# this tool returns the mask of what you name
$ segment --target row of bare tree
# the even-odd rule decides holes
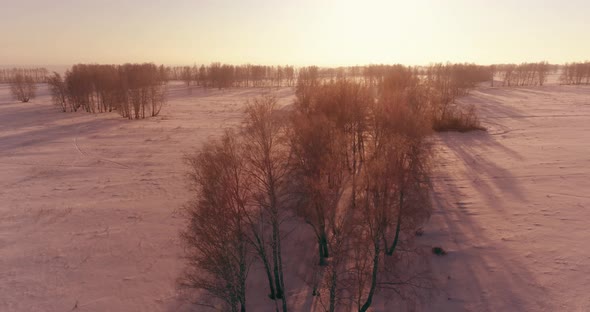
[[[45,82],[49,72],[46,68],[10,68],[6,69],[0,69],[0,83],[10,83],[15,82],[21,77],[26,77],[36,83],[41,83]]]
[[[509,64],[501,64],[486,66],[464,63],[454,64],[450,63],[425,66],[408,67],[400,65],[375,65],[340,67],[330,68],[310,67],[296,68],[292,66],[236,65],[213,63],[209,65],[170,67],[166,67],[166,80],[182,80],[188,85],[218,88],[243,87],[268,87],[293,86],[297,84],[297,80],[302,76],[300,72],[312,70],[321,81],[333,81],[345,78],[357,81],[361,81],[372,87],[380,85],[385,77],[393,70],[403,68],[422,80],[426,80],[440,89],[446,89],[451,92],[446,95],[451,102],[456,98],[479,83],[489,81],[494,85],[494,76],[499,75],[503,86],[526,86],[543,85],[546,81],[549,73],[556,71],[558,65],[552,65],[544,61],[535,63]],[[563,66],[562,82],[566,84],[590,84],[589,62],[567,64]]]
[[[76,111],[80,109],[93,113],[108,112],[115,110],[125,118],[138,119],[148,116],[157,116],[166,100],[166,90],[165,71],[163,66],[158,67],[150,63],[143,64],[105,65],[83,64],[75,65],[65,73],[63,80],[60,74],[55,73],[47,79],[54,103],[64,111]]]
[[[586,85],[590,84],[590,62],[586,61],[587,62],[571,63],[567,63],[563,66],[560,79],[563,84],[577,85],[586,84]]]
[[[192,66],[166,67],[166,75],[168,80],[175,80],[184,81],[187,86],[192,84],[205,87],[226,88],[233,87],[294,86],[301,75],[300,71],[313,71],[315,76],[322,81],[332,81],[345,78],[357,81],[361,81],[370,86],[378,86],[391,71],[400,68],[412,71],[415,76],[423,77],[435,71],[447,71],[448,75],[453,75],[455,80],[463,80],[467,83],[479,82],[491,79],[491,68],[487,66],[480,66],[472,64],[437,64],[425,67],[408,67],[401,65],[378,65],[356,66],[329,68],[321,68],[316,66],[297,68],[290,66],[236,65],[213,63],[208,66]]]
[[[202,65],[200,67],[194,66],[170,67],[166,67],[167,79],[183,81],[187,86],[194,85],[205,87],[219,88],[240,87],[270,87],[295,86],[296,72],[294,66],[275,66],[253,65],[249,64],[243,65],[234,65],[217,63],[213,63],[208,66]]]
[[[428,217],[430,204],[427,185],[430,153],[426,138],[431,129],[432,101],[425,93],[428,88],[411,72],[401,67],[388,73],[376,90],[363,82],[345,78],[327,81],[318,77],[317,68],[300,69],[294,109],[287,111],[278,109],[276,100],[271,97],[258,98],[248,104],[244,123],[239,132],[227,131],[222,138],[208,143],[195,155],[188,157],[194,200],[185,207],[189,223],[182,236],[187,245],[188,269],[182,280],[184,286],[203,290],[224,302],[228,311],[246,311],[246,287],[250,265],[255,262],[264,268],[269,296],[276,310],[288,311],[289,287],[288,273],[295,271],[284,260],[300,256],[285,248],[287,218],[295,218],[300,225],[298,231],[304,231],[305,226],[312,235],[306,245],[317,250],[315,263],[306,269],[311,292],[327,311],[335,311],[345,307],[365,311],[369,309],[377,292],[400,292],[405,288],[421,287],[417,278],[403,273],[407,269],[402,260],[411,244],[415,231]]]
[[[534,86],[538,85],[542,86],[546,81],[548,75],[552,69],[552,66],[547,62],[540,62],[536,63],[509,64],[495,65],[494,67],[495,71],[500,75],[503,82],[502,86]]]

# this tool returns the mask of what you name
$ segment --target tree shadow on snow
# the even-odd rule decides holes
[[[510,249],[510,243],[491,234],[503,231],[494,220],[507,220],[510,216],[510,212],[502,210],[502,203],[507,200],[526,204],[527,200],[521,184],[521,180],[493,159],[509,159],[508,163],[522,161],[524,156],[497,141],[496,137],[485,132],[479,131],[464,134],[446,133],[439,135],[441,144],[447,153],[452,170],[446,169],[440,170],[432,180],[432,191],[433,213],[425,234],[420,240],[428,246],[442,245],[449,253],[443,257],[432,256],[430,268],[439,284],[440,294],[432,304],[439,311],[503,311],[550,310],[546,303],[551,301],[545,288],[536,281],[531,271],[519,258],[524,256],[516,250]]]

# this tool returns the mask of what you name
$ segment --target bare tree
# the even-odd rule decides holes
[[[56,106],[57,106],[64,112],[66,112],[68,108],[67,93],[67,87],[61,76],[57,73],[55,71],[53,75],[47,78],[47,82],[49,86],[50,91],[52,95],[52,100]]]
[[[497,72],[497,66],[495,65],[490,65],[489,67],[489,71],[491,83],[491,87],[494,87],[494,84],[495,76]]]
[[[335,217],[343,185],[343,160],[336,158],[344,156],[342,135],[333,130],[328,119],[323,115],[301,115],[293,122],[292,140],[291,144],[294,157],[294,176],[299,196],[300,202],[297,207],[297,212],[312,229],[316,235],[319,253],[319,265],[327,265],[326,259],[330,257],[328,242],[329,227]]]
[[[187,158],[191,170],[189,176],[193,186],[195,199],[185,207],[189,218],[188,228],[181,234],[187,246],[187,255],[188,267],[185,275],[181,282],[181,286],[203,290],[224,302],[230,311],[246,311],[246,282],[250,260],[249,244],[247,239],[246,204],[250,195],[248,187],[250,182],[244,173],[245,167],[242,148],[233,132],[226,132],[221,140],[208,143],[199,154]]]
[[[313,230],[317,239],[320,265],[326,265],[330,254],[329,240],[338,223],[339,204],[347,185],[347,176],[352,175],[354,184],[355,174],[360,147],[362,143],[362,121],[364,117],[362,106],[366,104],[363,91],[358,84],[341,81],[322,85],[317,79],[317,67],[301,70],[297,91],[296,109],[292,117],[290,141],[293,158],[294,187],[298,190],[300,202],[296,211]]]
[[[270,245],[272,269],[271,279],[274,284],[275,298],[282,300],[282,312],[287,312],[287,298],[283,271],[282,238],[281,226],[285,216],[287,204],[287,193],[286,184],[288,177],[288,163],[289,151],[286,144],[285,131],[285,123],[276,112],[278,102],[272,97],[259,97],[248,104],[243,130],[245,145],[245,154],[249,167],[249,174],[253,181],[251,185],[254,194],[255,202],[259,211],[260,223],[265,223],[269,228],[270,236],[267,240]],[[260,232],[259,237],[265,234]],[[271,296],[273,287],[271,285]]]
[[[546,80],[547,75],[550,69],[549,63],[545,61],[537,64],[537,74],[540,86],[543,86]]]
[[[19,73],[14,76],[14,79],[10,83],[10,87],[13,98],[24,103],[28,102],[36,96],[36,86],[34,81],[31,76],[25,75]]]
[[[185,65],[182,69],[181,79],[186,85],[189,90],[191,90],[190,87],[191,82],[194,80],[191,68],[192,67],[186,66]]]

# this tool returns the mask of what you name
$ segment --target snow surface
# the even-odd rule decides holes
[[[0,85],[0,311],[69,311],[76,307],[80,311],[160,311],[177,309],[175,282],[182,267],[181,250],[178,237],[182,222],[177,211],[189,198],[186,185],[183,156],[194,151],[209,138],[221,134],[224,128],[237,126],[241,121],[245,99],[269,92],[265,89],[213,90],[188,90],[180,85],[170,87],[170,100],[159,117],[143,120],[127,120],[116,114],[63,113],[51,105],[47,90],[42,87],[38,98],[29,103],[19,103],[12,100],[7,85]],[[284,103],[289,103],[293,93],[291,89],[273,89],[273,93]]]
[[[445,133],[438,136],[438,167],[434,175],[434,212],[422,238],[422,243],[441,246],[449,252],[445,257],[432,257],[431,266],[440,288],[440,294],[432,304],[432,311],[590,311],[590,203],[590,88],[552,85],[541,87],[517,88],[483,88],[462,99],[463,103],[475,104],[488,132]]]
[[[128,121],[115,114],[61,113],[51,105],[47,89],[39,89],[41,95],[30,103],[18,103],[11,99],[6,85],[0,85],[0,311],[178,311],[192,308],[178,297],[175,284],[183,265],[178,233],[183,223],[177,211],[190,197],[186,189],[184,155],[195,150],[205,141],[240,123],[245,99],[271,91],[287,106],[293,99],[293,89],[188,90],[180,84],[171,85],[169,103],[158,118]],[[515,88],[479,88],[461,102],[475,104],[488,132],[446,133],[435,136],[437,156],[433,182],[434,213],[417,242],[425,251],[438,245],[449,252],[445,257],[426,253],[435,288],[427,300],[418,304],[414,309],[430,311],[587,311],[590,307],[590,226],[590,139],[590,88],[552,85],[543,87]],[[294,270],[287,277],[292,310],[319,310],[297,273],[307,265],[304,254],[316,250],[302,250],[302,256],[287,263]],[[274,308],[261,295],[248,302],[251,312]],[[377,299],[375,311],[397,310],[399,306]],[[302,236],[294,235],[290,249],[301,245]],[[264,279],[254,278],[249,284],[263,289]]]

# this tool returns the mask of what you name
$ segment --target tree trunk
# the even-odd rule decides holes
[[[273,239],[272,248],[273,265],[274,275],[274,281],[276,292],[276,298],[279,299],[283,298],[283,292],[281,286],[279,275],[279,262],[278,257],[277,238],[277,234],[275,228],[274,230],[275,225],[273,223],[273,228],[272,241]]]
[[[284,291],[285,289],[283,273],[282,262],[281,242],[280,237],[280,233],[278,227],[277,228],[277,250],[279,273],[279,282],[281,289],[280,287],[282,294],[282,306],[283,312],[287,312],[287,297]]]
[[[365,302],[359,310],[359,312],[364,312],[368,310],[372,303],[372,301],[376,288],[377,279],[379,263],[379,259],[380,249],[378,240],[374,240],[375,252],[373,262],[372,274],[371,279],[371,284],[370,288],[369,293]]]
[[[394,240],[391,247],[386,251],[386,255],[391,256],[394,252],[399,240],[399,236],[401,228],[401,220],[403,204],[403,196],[404,194],[402,190],[400,193],[400,204],[395,234]]]
[[[336,297],[337,281],[337,277],[336,268],[334,265],[332,268],[332,272],[330,289],[329,308],[329,312],[333,312],[335,311],[336,303]]]
[[[275,288],[274,286],[273,279],[271,271],[270,264],[269,264],[265,254],[264,255],[260,255],[262,259],[264,267],[266,272],[270,290],[269,298],[273,300],[277,299],[276,298]]]
[[[323,246],[321,238],[318,237],[318,241],[319,259],[319,264],[320,266],[324,266],[327,264],[324,255],[323,250]]]
[[[320,233],[318,238],[319,258],[320,256],[319,262],[319,266],[323,266],[327,265],[326,259],[329,258],[328,244],[326,235],[324,227],[322,226],[320,230]]]

